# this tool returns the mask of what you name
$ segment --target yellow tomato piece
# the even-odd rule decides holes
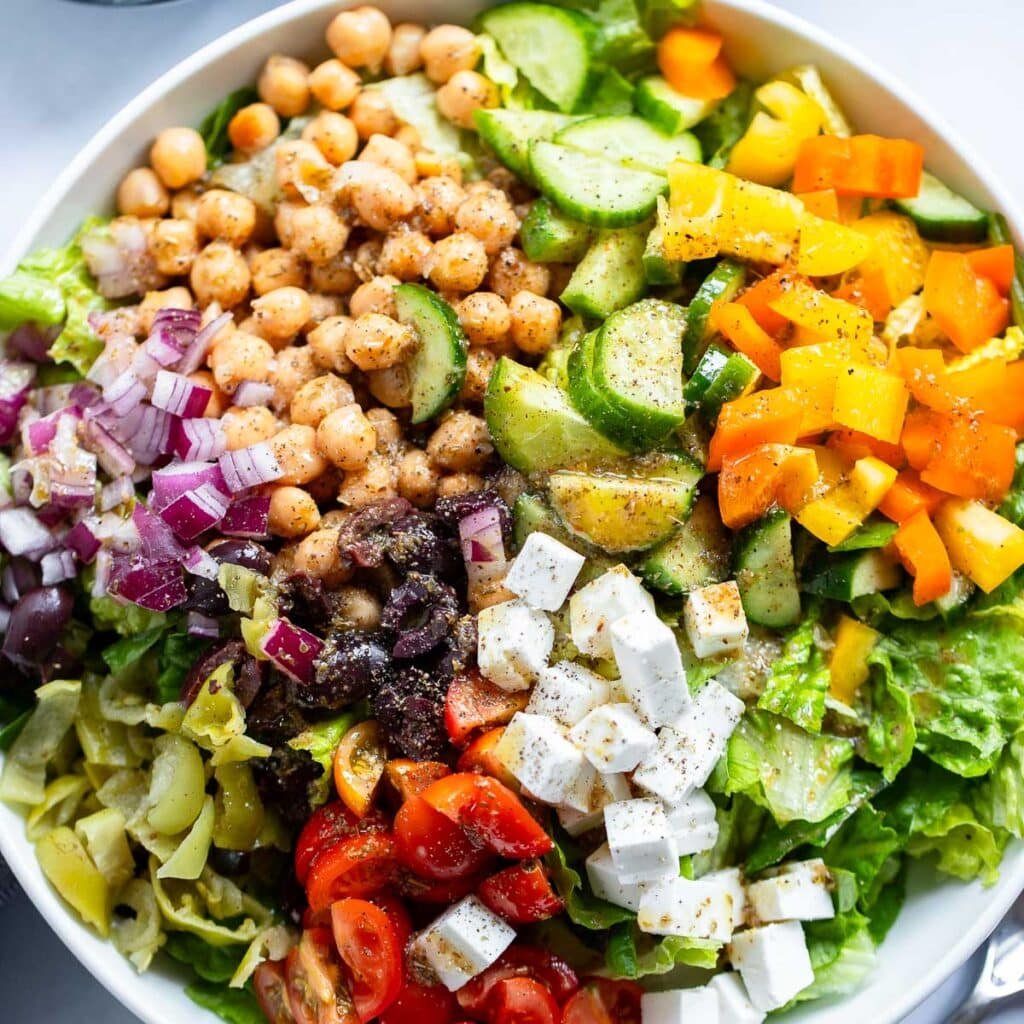
[[[991,592],[1024,564],[1024,531],[978,501],[952,498],[944,502],[935,513],[934,523],[946,547],[953,567],[964,574],[986,592]]]
[[[894,211],[879,211],[855,221],[852,227],[873,240],[873,249],[862,264],[863,272],[880,270],[884,276],[892,305],[897,306],[923,287],[930,252],[926,243],[921,239],[916,226],[910,218]]]
[[[346,732],[335,752],[333,764],[334,781],[339,797],[352,812],[363,818],[370,809],[378,786],[383,775],[387,757],[387,752],[381,728],[376,720],[370,719],[354,726]]]
[[[874,243],[871,237],[857,230],[811,214],[805,214],[801,221],[797,271],[808,276],[830,276],[842,273],[863,263],[872,251]]]
[[[909,401],[909,394],[902,378],[896,374],[868,366],[853,365],[837,376],[834,392],[833,417],[838,424],[890,443],[898,443]]]
[[[835,636],[835,642],[829,664],[831,680],[830,689],[832,696],[850,706],[854,703],[858,689],[868,680],[870,670],[867,659],[879,638],[879,633],[864,623],[850,616],[841,614]]]
[[[794,280],[780,295],[768,303],[771,309],[792,322],[812,336],[822,341],[833,340],[844,342],[851,348],[851,352],[868,352],[874,325],[870,314],[865,310],[841,299],[837,299],[801,280]]]

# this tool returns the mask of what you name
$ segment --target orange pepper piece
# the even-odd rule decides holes
[[[878,507],[881,513],[895,522],[902,523],[922,511],[929,515],[935,510],[944,498],[943,494],[934,488],[922,482],[914,470],[904,470],[899,475]]]
[[[838,197],[834,189],[828,188],[796,195],[803,203],[808,212],[827,220],[837,222],[841,221]]]
[[[1013,246],[1008,244],[976,250],[966,254],[968,260],[975,273],[992,281],[1002,296],[1009,295],[1015,272],[1015,255]]]
[[[950,425],[921,473],[921,480],[943,492],[960,497],[998,502],[1005,496],[1012,483],[1015,466],[1016,432],[1013,428],[990,422],[986,418],[960,415],[952,418]]]
[[[854,195],[878,198],[914,198],[919,192],[923,167],[924,149],[918,144],[909,140],[884,138],[873,135],[861,135],[844,138],[831,135],[821,135],[804,141],[799,149],[791,189],[798,194],[832,188],[839,195]]]
[[[883,322],[892,310],[892,303],[884,271],[881,266],[870,266],[859,269],[833,293],[836,298],[840,298],[859,306],[869,312],[876,323]]]
[[[913,598],[916,605],[924,605],[948,593],[952,583],[952,568],[947,550],[939,534],[925,510],[920,510],[901,524],[893,540],[894,546],[905,568],[914,577]]]
[[[830,433],[825,445],[852,463],[870,456],[875,457],[895,468],[901,468],[907,460],[900,444],[890,443],[849,428],[841,428]]]
[[[721,35],[707,30],[677,27],[670,30],[658,43],[657,60],[660,71],[672,88],[688,97],[711,100],[723,98],[735,89],[736,79],[722,51],[723,41]]]
[[[795,511],[810,499],[819,476],[816,456],[813,450],[780,444],[764,444],[742,455],[724,459],[718,482],[719,511],[724,524],[731,529],[738,529],[755,521],[777,504],[789,511]]]
[[[738,302],[719,302],[712,307],[711,316],[712,326],[729,341],[736,350],[749,358],[770,381],[778,382],[781,376],[780,361],[782,349],[778,342],[758,324],[748,307]]]
[[[991,338],[1002,334],[1010,320],[1009,301],[1001,295],[991,279],[979,275],[972,266],[969,257],[962,253],[937,250],[931,254],[926,274],[923,294],[925,307],[941,329],[962,352],[969,352]]]
[[[792,445],[797,438],[801,420],[800,402],[793,392],[785,388],[775,388],[754,393],[724,404],[720,412],[715,432],[709,446],[708,469],[714,473],[721,469],[724,458],[743,454],[762,444],[778,443]]]
[[[926,468],[937,450],[943,442],[951,424],[950,417],[926,408],[918,408],[910,411],[905,419],[900,441],[909,464],[913,469],[922,470]]]
[[[748,309],[759,326],[769,334],[776,337],[785,330],[789,322],[785,317],[777,313],[771,308],[770,303],[776,300],[787,287],[790,276],[781,270],[761,279],[742,293],[736,301]]]

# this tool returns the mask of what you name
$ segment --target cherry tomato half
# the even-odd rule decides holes
[[[360,1024],[342,977],[341,968],[335,957],[333,940],[330,930],[317,928],[304,931],[298,945],[289,952],[284,964],[289,1006],[296,1024]]]
[[[395,841],[400,862],[417,874],[432,880],[447,881],[478,873],[491,858],[490,852],[473,845],[462,828],[422,798],[415,796],[403,803],[395,818]]]
[[[311,861],[325,847],[346,838],[358,832],[378,830],[385,830],[388,826],[382,813],[374,811],[361,820],[338,799],[317,809],[306,822],[297,839],[295,857],[295,872],[299,883],[305,885]]]
[[[560,1012],[558,1004],[548,990],[541,983],[531,978],[517,977],[497,982],[487,1000],[488,1024],[559,1024]]]
[[[495,748],[504,734],[504,727],[497,727],[486,732],[475,738],[458,758],[457,766],[458,772],[474,772],[491,776],[497,779],[513,791],[518,792],[519,783],[495,753]]]
[[[455,1019],[458,1008],[454,995],[442,986],[426,986],[408,980],[395,1001],[381,1016],[381,1024],[451,1024]]]
[[[641,1002],[642,990],[639,985],[628,981],[616,981],[600,978],[592,978],[585,981],[584,986],[564,1005],[561,1024],[641,1024]]]
[[[397,937],[400,949],[404,951],[413,931],[412,924],[405,906],[399,897],[388,891],[374,893],[366,899],[384,911]]]
[[[477,893],[482,902],[490,909],[514,924],[525,924],[545,920],[558,914],[564,909],[564,903],[554,891],[546,874],[539,862],[531,861],[510,866],[492,876],[482,883]]]
[[[477,889],[484,879],[484,875],[472,875],[448,881],[427,880],[408,870],[400,870],[392,884],[398,893],[404,898],[413,902],[434,905],[447,905],[457,902]]]
[[[495,963],[460,989],[455,993],[460,1006],[467,1014],[478,1016],[486,1013],[490,993],[497,983],[511,978],[528,977],[538,981],[550,992],[557,1003],[562,1004],[576,993],[579,987],[579,980],[570,966],[560,958],[540,948],[518,944],[509,947]]]
[[[486,680],[476,670],[455,676],[449,687],[446,696],[444,720],[446,729],[453,744],[461,746],[475,729],[487,728],[508,723],[516,712],[524,710],[529,694],[507,692]]]
[[[333,771],[335,786],[339,796],[346,806],[361,818],[369,812],[377,788],[383,775],[386,759],[386,749],[381,728],[375,720],[369,719],[354,726],[345,733],[334,754]]]
[[[365,897],[384,887],[394,876],[398,867],[394,839],[384,832],[370,832],[356,835],[325,848],[312,859],[309,868],[306,889],[310,908],[315,913],[325,910],[337,900],[347,897]]]
[[[253,975],[253,986],[258,1003],[269,1024],[293,1024],[294,1019],[289,1004],[286,982],[284,961],[266,961],[258,966]]]
[[[393,1003],[402,987],[403,965],[403,947],[387,914],[379,907],[365,900],[349,898],[333,903],[331,910],[333,936],[356,1012],[362,1022],[368,1022]]]
[[[543,855],[553,847],[552,841],[516,795],[496,779],[472,773],[457,773],[437,781],[424,792],[422,798],[466,830],[470,837],[499,855],[513,859],[524,859]]]
[[[450,768],[442,762],[428,761],[419,762],[402,758],[388,761],[385,768],[385,778],[403,802],[414,796],[418,796],[435,781],[450,774]]]

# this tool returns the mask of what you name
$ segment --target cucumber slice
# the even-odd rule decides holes
[[[760,370],[750,359],[741,353],[730,353],[712,342],[705,351],[684,389],[684,397],[687,403],[698,408],[706,421],[712,424],[716,422],[722,405],[747,393],[755,386],[760,378]]]
[[[700,286],[689,306],[686,331],[683,342],[684,371],[689,375],[693,372],[708,343],[711,333],[710,314],[713,304],[718,301],[731,301],[739,292],[746,280],[746,271],[743,265],[724,258],[711,272]]]
[[[552,507],[571,532],[609,553],[620,553],[648,548],[670,536],[678,525],[689,513],[702,471],[686,457],[666,456],[647,464],[633,466],[637,474],[629,476],[571,471],[555,472],[549,479],[549,494]]]
[[[577,12],[547,4],[528,2],[514,2],[485,11],[479,18],[480,28],[494,38],[505,57],[520,70],[535,88],[561,111],[570,112],[584,94],[589,84],[591,72],[591,54],[597,41],[597,27],[593,21]]]
[[[697,99],[686,96],[672,88],[663,77],[657,75],[641,78],[634,91],[634,103],[640,114],[663,132],[673,135],[691,128],[709,115],[717,107],[718,101]]]
[[[597,431],[570,403],[565,393],[534,370],[502,357],[492,372],[484,402],[485,418],[497,453],[512,467],[526,473],[550,471],[565,466],[600,465],[623,455],[625,451]]]
[[[670,538],[653,549],[638,566],[638,571],[647,584],[670,595],[680,596],[700,588],[729,579],[731,544],[730,534],[722,524],[714,497],[705,494],[697,499],[689,518]]]
[[[779,511],[770,513],[744,530],[737,539],[734,562],[736,579],[747,618],[753,623],[775,628],[790,626],[799,621],[801,614],[800,593],[797,584],[794,562],[791,518],[786,512]]]
[[[804,585],[804,591],[836,600],[849,602],[865,595],[889,590],[899,586],[902,581],[902,573],[895,561],[878,548],[838,556],[834,555],[823,555],[809,570]]]
[[[616,441],[628,450],[638,450],[631,445],[633,437],[628,421],[607,399],[595,383],[593,365],[597,337],[599,332],[595,330],[582,338],[570,354],[567,369],[569,399],[578,411],[602,433],[613,439],[625,439]]]
[[[646,279],[643,269],[643,255],[646,244],[647,226],[641,225],[636,227],[601,231],[575,269],[560,298],[563,303],[579,315],[602,320],[643,296],[646,291]]]
[[[528,258],[536,262],[578,262],[587,251],[590,245],[592,229],[569,218],[559,211],[550,200],[543,196],[535,200],[521,225],[520,234],[522,248]]]
[[[546,141],[537,141],[530,145],[530,171],[541,191],[555,202],[562,211],[583,223],[605,228],[630,226],[648,219],[654,213],[658,196],[668,191],[667,178],[644,171],[627,169],[610,160]]]
[[[627,167],[664,175],[670,162],[676,159],[699,162],[701,158],[700,144],[692,134],[686,133],[671,135],[660,131],[642,118],[631,116],[606,116],[585,119],[562,130],[554,138],[554,142],[615,161]]]
[[[538,140],[547,140],[578,119],[561,113],[539,110],[478,109],[474,114],[475,125],[480,136],[504,165],[523,181],[532,184],[529,161],[529,148],[531,143]]]
[[[544,533],[564,543],[577,543],[570,533],[561,523],[542,497],[536,494],[524,493],[517,498],[512,510],[513,518],[512,540],[516,550],[521,549],[530,533],[539,532]]]
[[[652,229],[648,235],[642,259],[645,278],[648,284],[654,286],[672,286],[681,284],[686,263],[670,259],[665,255],[663,218],[660,211],[661,205],[665,203],[664,198],[659,198],[659,214]]]
[[[919,194],[913,198],[893,201],[896,208],[913,219],[923,237],[930,240],[953,243],[977,242],[986,238],[988,227],[987,214],[953,191],[930,173],[923,172]]]
[[[398,320],[414,328],[420,340],[419,348],[409,363],[411,389],[412,423],[420,423],[432,418],[454,401],[463,386],[466,372],[468,343],[454,310],[437,294],[418,284],[406,283],[395,287],[395,298]]]

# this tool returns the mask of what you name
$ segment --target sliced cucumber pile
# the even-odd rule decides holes
[[[638,571],[648,585],[673,596],[680,596],[699,588],[723,581],[729,578],[732,541],[729,532],[722,524],[715,499],[707,494],[697,498],[689,517],[668,539],[649,552],[638,567]]]
[[[988,218],[987,214],[953,191],[930,173],[924,171],[918,196],[910,199],[895,200],[894,205],[913,219],[923,237],[935,241],[954,243],[978,242],[985,239],[988,229]]]
[[[792,523],[789,515],[782,511],[775,511],[748,527],[737,537],[734,560],[735,576],[747,618],[753,623],[775,628],[790,626],[799,621],[801,613],[800,593],[797,585],[792,540]]]
[[[478,109],[473,116],[478,133],[505,166],[525,182],[532,183],[529,159],[529,148],[531,143],[538,140],[549,140],[561,130],[578,119],[561,113],[537,110]]]
[[[730,352],[712,342],[705,351],[684,388],[684,398],[689,406],[695,406],[707,423],[714,424],[723,405],[747,393],[754,388],[760,378],[760,370],[747,356],[737,352]]]
[[[560,298],[563,303],[579,315],[602,320],[645,295],[647,283],[643,262],[648,232],[646,224],[630,228],[610,229],[600,232],[576,267]]]
[[[632,437],[628,422],[597,387],[594,376],[593,361],[599,330],[594,330],[580,339],[571,353],[567,367],[568,393],[571,402],[582,415],[606,436],[625,439],[621,444],[630,450],[637,450],[630,442]]]
[[[686,332],[683,342],[683,355],[684,369],[687,374],[693,373],[707,345],[711,335],[710,315],[713,304],[719,301],[731,301],[741,291],[746,279],[746,270],[743,265],[724,258],[715,267],[700,286],[688,308]]]
[[[521,226],[520,237],[523,251],[530,260],[536,262],[578,262],[584,255],[590,246],[592,231],[589,227],[571,219],[559,211],[550,200],[542,196],[533,203]]]
[[[468,343],[455,312],[439,295],[418,284],[406,283],[395,287],[395,298],[398,320],[414,328],[421,344],[409,363],[411,389],[412,423],[420,423],[433,418],[454,401],[463,386],[466,372]]]
[[[640,79],[634,91],[634,104],[641,115],[663,132],[672,135],[685,131],[706,118],[717,106],[718,101],[694,99],[674,90],[662,76],[655,75]]]
[[[641,118],[632,116],[605,116],[585,119],[563,129],[554,138],[554,142],[617,162],[626,167],[665,175],[668,165],[675,159],[701,161],[700,143],[690,133],[666,134]]]
[[[835,600],[849,602],[866,595],[890,590],[901,585],[903,578],[902,571],[893,559],[880,549],[871,549],[838,556],[834,555],[825,556],[808,568],[804,585],[807,592]]]

